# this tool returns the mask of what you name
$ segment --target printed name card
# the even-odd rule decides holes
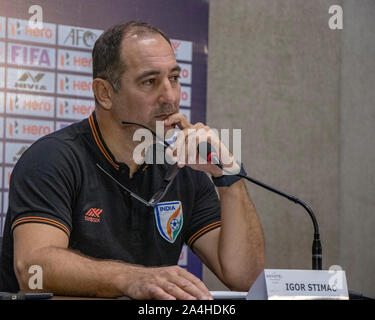
[[[341,270],[296,270],[274,269],[264,269],[248,292],[246,299],[249,300],[328,300],[349,300],[345,271]]]

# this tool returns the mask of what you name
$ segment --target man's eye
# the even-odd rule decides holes
[[[171,79],[170,77],[171,81],[176,82],[178,82],[180,77],[180,75],[174,75],[176,76],[172,76]]]
[[[153,79],[148,79],[143,81],[142,84],[145,85],[153,85],[155,83],[155,79],[151,78]]]

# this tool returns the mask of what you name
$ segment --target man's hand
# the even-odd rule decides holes
[[[213,299],[209,291],[202,281],[184,269],[178,266],[160,267],[154,267],[150,268],[133,266],[131,272],[132,278],[128,285],[124,290],[125,294],[133,299],[150,299],[173,300],[211,300]]]
[[[239,172],[239,166],[234,160],[233,155],[228,151],[227,147],[223,144],[215,131],[202,123],[191,124],[185,115],[177,113],[168,117],[165,121],[165,126],[172,126],[176,125],[181,129],[174,144],[173,149],[167,147],[166,152],[169,157],[177,163],[180,168],[186,165],[194,169],[209,173],[215,177],[221,176],[223,172],[219,167],[212,163],[208,163],[206,159],[199,156],[197,149],[200,142],[208,142],[216,152],[224,168],[228,171]]]

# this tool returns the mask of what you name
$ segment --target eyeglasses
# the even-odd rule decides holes
[[[177,163],[170,165],[163,179],[161,186],[151,198],[150,200],[146,200],[138,195],[128,188],[122,184],[108,172],[96,162],[96,166],[124,190],[129,193],[129,195],[136,199],[145,205],[149,207],[155,207],[164,197],[171,185],[174,179],[178,173],[180,169],[177,165]],[[149,130],[154,136],[160,140],[159,142],[163,144],[165,148],[171,145],[168,142],[159,138],[153,130],[143,125],[137,123],[124,121],[123,120],[122,124],[127,124],[140,126],[144,128]]]

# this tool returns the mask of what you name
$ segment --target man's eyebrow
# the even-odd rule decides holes
[[[141,75],[137,77],[136,81],[139,81],[149,76],[155,75],[159,75],[160,73],[160,71],[156,70],[146,70],[148,71],[144,71]],[[181,71],[181,67],[179,65],[175,65],[170,71],[171,72],[179,72]]]
[[[175,72],[176,71],[181,72],[181,67],[178,65],[177,65],[171,69],[171,72]]]
[[[139,76],[137,77],[136,81],[140,81],[142,79],[152,75],[159,75],[160,73],[160,71],[154,70],[149,70],[144,72]]]

